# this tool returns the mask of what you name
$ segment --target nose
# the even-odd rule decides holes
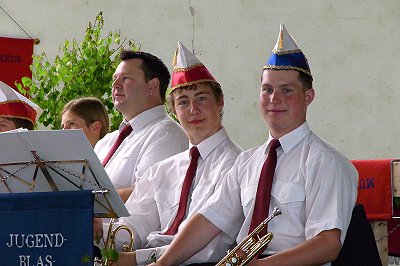
[[[120,78],[116,78],[113,82],[112,84],[112,88],[118,88],[122,87],[121,83],[121,79]]]
[[[279,92],[275,91],[274,91],[270,94],[269,95],[269,99],[270,103],[276,103],[280,102],[280,96]]]
[[[198,105],[196,101],[191,101],[190,106],[190,114],[194,114],[199,113],[199,110]]]

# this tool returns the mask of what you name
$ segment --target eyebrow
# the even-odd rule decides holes
[[[127,72],[122,72],[118,74],[119,75],[125,75],[129,73]],[[113,79],[114,78],[117,76],[117,73],[114,73],[113,75]]]
[[[277,85],[278,88],[282,87],[293,86],[295,86],[291,83],[284,83],[286,84],[281,84]],[[266,83],[262,83],[261,86],[263,87],[267,86],[271,87],[275,87],[273,85]]]
[[[201,91],[197,93],[195,93],[195,96],[197,96],[201,94],[205,94],[210,95],[210,93],[206,91]]]
[[[182,96],[177,97],[177,100],[184,98],[188,98],[188,96],[184,95],[180,95]]]
[[[212,93],[205,91],[200,91],[196,93],[195,92],[195,96],[202,95],[200,94],[205,94],[209,95]],[[177,100],[184,98],[188,98],[188,96],[186,95],[182,95],[178,97],[177,96]]]

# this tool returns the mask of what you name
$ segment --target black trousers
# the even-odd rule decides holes
[[[94,245],[93,248],[93,258],[97,258],[96,257],[100,259],[102,258],[101,252],[99,247]]]

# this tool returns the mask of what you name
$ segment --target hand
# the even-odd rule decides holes
[[[254,258],[253,259],[249,261],[247,265],[250,266],[257,266],[260,262],[258,259]]]
[[[103,236],[103,222],[102,218],[94,218],[93,221],[93,237],[95,241],[96,242],[100,240]]]
[[[112,266],[137,266],[136,257],[136,253],[134,252],[120,252],[119,254],[118,261],[117,263],[113,263]]]
[[[158,261],[156,262],[154,262],[148,265],[149,266],[165,266],[165,265]]]

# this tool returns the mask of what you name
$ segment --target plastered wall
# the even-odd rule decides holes
[[[225,108],[224,123],[230,134],[242,147],[249,148],[263,143],[267,135],[267,128],[258,111],[258,94],[261,70],[276,41],[280,23],[284,23],[308,58],[313,75],[316,98],[309,108],[308,120],[313,130],[352,159],[400,158],[400,105],[400,51],[400,4],[399,0],[311,1],[240,0],[172,0],[168,1],[142,0],[1,0],[0,5],[34,38],[39,38],[42,42],[34,48],[35,53],[46,52],[51,59],[58,53],[58,47],[66,40],[82,38],[87,24],[102,10],[104,15],[106,31],[120,29],[123,35],[134,39],[141,44],[141,49],[158,55],[172,69],[171,63],[177,40],[181,41],[198,56],[220,82],[225,92]],[[23,38],[28,36],[0,9],[0,36]]]

